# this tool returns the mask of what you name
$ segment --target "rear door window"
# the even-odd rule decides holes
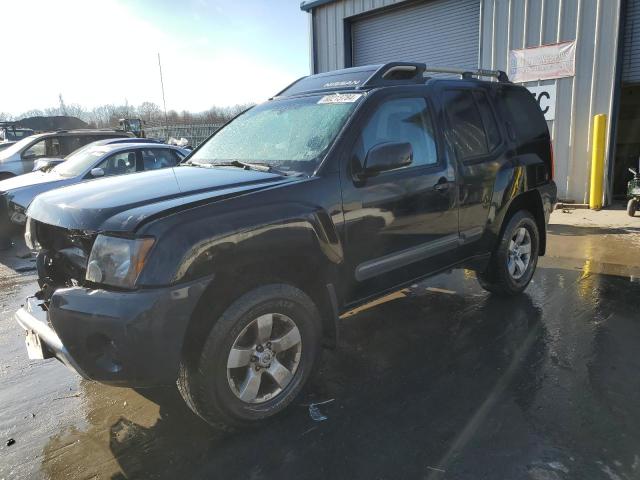
[[[65,136],[60,138],[60,143],[61,155],[65,156],[84,146],[92,140],[92,137],[88,136],[79,136],[73,135],[71,136]]]
[[[46,156],[50,157],[59,158],[66,156],[62,152],[60,141],[60,137],[49,137],[46,141]]]
[[[501,137],[497,123],[492,109],[486,94],[484,91],[476,90],[472,92],[475,99],[481,116],[487,138],[489,151],[493,151],[501,142]]]
[[[179,163],[180,159],[172,149],[164,148],[158,148],[154,149],[145,149],[141,150],[142,155],[143,167],[144,170],[152,170],[176,166]]]
[[[475,101],[471,90],[456,89],[458,90],[447,90],[444,95],[446,110],[449,121],[450,127],[447,131],[447,138],[457,152],[463,160],[469,160],[489,153],[488,140],[484,128],[481,115]]]

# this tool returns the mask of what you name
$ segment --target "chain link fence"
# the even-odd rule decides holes
[[[196,147],[212,134],[214,132],[222,126],[222,124],[200,124],[196,125],[168,125],[167,127],[161,126],[145,127],[145,133],[147,138],[158,138],[163,140],[167,140],[172,137],[177,139],[184,138],[188,140],[190,146]]]

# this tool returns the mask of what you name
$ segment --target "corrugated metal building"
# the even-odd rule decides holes
[[[593,115],[605,113],[608,119],[607,175],[605,189],[607,203],[622,190],[628,178],[627,167],[636,165],[640,151],[640,90],[634,86],[640,82],[640,0],[306,0],[300,7],[311,13],[311,69],[315,73],[352,66],[398,60],[424,62],[431,65],[508,70],[509,54],[511,50],[572,41],[576,42],[575,76],[523,84],[527,86],[556,84],[555,119],[548,122],[554,139],[557,181],[560,199],[582,203],[588,203],[591,151],[591,128]]]

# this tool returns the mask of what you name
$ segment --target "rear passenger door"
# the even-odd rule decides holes
[[[446,135],[447,141],[458,160],[459,182],[459,226],[462,245],[471,246],[480,239],[487,228],[496,176],[504,160],[505,146],[495,113],[486,90],[479,88],[447,88],[442,93],[447,124]],[[472,254],[474,248],[465,248],[465,254]]]
[[[373,98],[352,130],[361,132],[347,151],[342,184],[345,225],[345,278],[354,279],[348,283],[344,295],[347,302],[358,300],[427,274],[455,261],[458,238],[458,221],[455,203],[455,176],[442,153],[440,137],[436,128],[430,104],[424,95],[380,95],[377,103]],[[408,166],[388,171],[363,179],[357,175],[372,147],[388,142],[410,143],[413,150],[413,162]]]

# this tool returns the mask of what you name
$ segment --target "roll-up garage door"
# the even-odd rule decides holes
[[[626,83],[640,83],[640,0],[627,0],[626,15],[625,19],[624,32],[623,75],[623,81]]]
[[[478,68],[479,55],[480,1],[476,0],[432,0],[419,3],[413,3],[409,6],[391,9],[355,20],[352,24],[352,60],[353,66],[399,61],[423,62],[435,66],[450,66],[464,68]]]

